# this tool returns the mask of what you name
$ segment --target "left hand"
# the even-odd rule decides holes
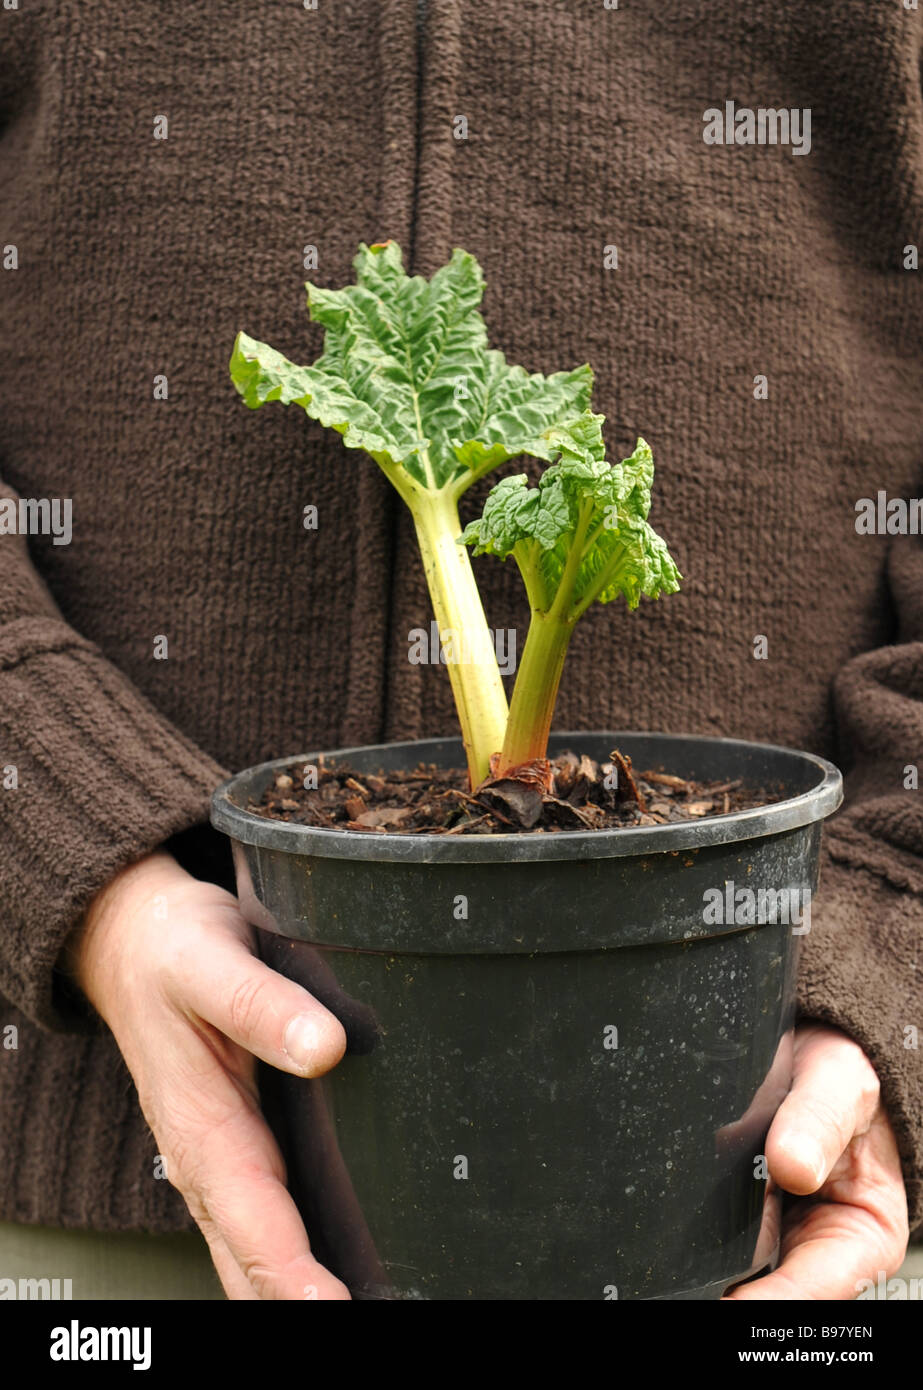
[[[777,1185],[798,1198],[787,1204],[783,1218],[780,1263],[774,1272],[730,1292],[728,1300],[853,1300],[859,1295],[860,1281],[893,1274],[903,1261],[908,1239],[907,1205],[896,1139],[881,1102],[878,1076],[860,1047],[838,1029],[810,1022],[795,1029],[793,1086],[773,1119],[765,1145],[769,1173]]]

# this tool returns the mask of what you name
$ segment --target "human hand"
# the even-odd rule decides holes
[[[857,1297],[861,1281],[891,1274],[901,1265],[908,1241],[907,1205],[896,1140],[881,1102],[878,1077],[861,1048],[838,1029],[811,1022],[796,1028],[794,1042],[794,1076],[792,1087],[772,1121],[765,1147],[769,1173],[779,1187],[799,1197],[784,1210],[780,1265],[772,1273],[732,1290],[727,1300],[851,1300]]]
[[[297,1076],[320,1076],[343,1056],[347,1040],[341,1022],[305,990],[268,968],[254,956],[254,935],[231,893],[190,876],[167,853],[157,852],[122,872],[99,894],[65,948],[61,963],[109,1026],[138,1088],[141,1107],[166,1162],[166,1176],[180,1191],[208,1243],[221,1282],[230,1299],[348,1299],[348,1289],[313,1258],[304,1226],[286,1186],[283,1159],[259,1108],[254,1057]]]

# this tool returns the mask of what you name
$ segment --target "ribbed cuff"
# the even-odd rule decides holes
[[[37,1023],[58,1031],[93,1031],[97,1025],[92,1015],[76,1006],[57,982],[54,969],[63,942],[94,896],[117,872],[183,830],[207,819],[210,794],[227,773],[166,720],[99,651],[60,621],[28,618],[0,630],[0,777],[9,783],[14,777],[2,769],[14,767],[17,786],[0,789],[0,818],[4,851],[0,864],[0,992]]]
[[[923,1222],[923,1076],[920,1069],[923,1034],[923,897],[896,888],[868,870],[843,864],[826,855],[809,934],[805,936],[798,989],[799,1015],[838,1026],[862,1047],[880,1077],[882,1098],[897,1139],[905,1180],[912,1229]]]

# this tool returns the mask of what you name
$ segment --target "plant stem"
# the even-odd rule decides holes
[[[501,750],[507,721],[508,707],[493,643],[475,581],[467,547],[456,543],[462,529],[455,500],[449,492],[425,492],[421,489],[408,501],[414,520],[420,553],[441,641],[447,648],[446,660],[462,732],[471,785],[475,787],[488,775],[490,755]]]
[[[547,754],[547,743],[563,667],[574,624],[553,614],[533,611],[510,705],[510,713],[498,773]]]
[[[550,612],[550,614],[562,620],[568,615],[579,569],[583,559],[584,544],[593,512],[593,502],[589,500],[581,505],[577,523],[567,559]]]

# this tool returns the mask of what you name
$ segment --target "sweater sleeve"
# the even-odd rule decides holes
[[[162,717],[102,653],[67,624],[31,562],[23,536],[3,533],[0,537],[0,842],[0,993],[39,1024],[57,1031],[93,1031],[98,1025],[93,1016],[70,1000],[54,968],[63,942],[94,896],[117,871],[170,838],[207,818],[210,792],[225,774],[219,766]],[[19,502],[12,490],[0,484],[0,498]]]
[[[847,664],[833,685],[840,758],[847,779],[844,807],[827,824],[820,890],[810,932],[806,934],[799,990],[800,1014],[837,1025],[855,1039],[870,1058],[881,1080],[883,1100],[897,1137],[905,1176],[912,1228],[923,1221],[923,915],[923,543],[913,536],[894,538],[889,551],[888,577],[897,617],[896,644],[859,655]]]

